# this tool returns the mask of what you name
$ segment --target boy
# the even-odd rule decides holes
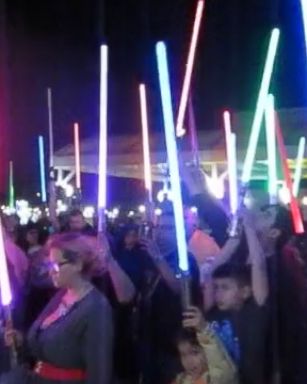
[[[261,384],[265,382],[267,362],[266,357],[266,348],[268,340],[269,314],[267,304],[269,293],[266,259],[255,230],[253,221],[246,211],[243,215],[243,223],[248,249],[248,265],[243,265],[234,260],[230,263],[222,264],[213,272],[212,279],[214,306],[208,313],[207,318],[212,328],[219,336],[230,355],[238,365],[239,369],[240,383],[245,384]]]

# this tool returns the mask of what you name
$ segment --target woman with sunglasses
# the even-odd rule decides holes
[[[59,288],[58,293],[35,322],[29,333],[25,345],[36,362],[32,371],[26,371],[23,367],[0,378],[0,384],[25,384],[107,384],[111,383],[113,334],[111,310],[106,298],[90,283],[92,277],[103,267],[100,255],[92,240],[79,234],[64,234],[54,236],[49,242],[50,273],[55,286]],[[8,345],[21,339],[15,331],[6,332],[6,340]]]

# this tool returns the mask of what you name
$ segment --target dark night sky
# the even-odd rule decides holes
[[[18,194],[37,191],[39,186],[36,153],[36,135],[47,133],[46,86],[53,87],[54,101],[55,145],[57,149],[72,140],[72,123],[77,120],[81,123],[82,137],[94,136],[98,131],[99,45],[102,40],[108,41],[110,49],[110,133],[115,134],[139,131],[139,118],[137,85],[140,80],[148,83],[152,127],[158,131],[161,127],[161,112],[154,53],[154,44],[159,38],[167,41],[170,55],[172,83],[176,104],[180,90],[186,54],[196,0],[6,0],[6,46],[7,50],[6,87],[9,135],[9,156],[15,163]],[[226,105],[235,110],[254,108],[269,33],[273,26],[278,25],[282,28],[282,38],[273,86],[280,106],[287,107],[307,105],[307,82],[303,32],[298,0],[207,0],[205,22],[202,29],[193,84],[195,111],[199,129],[218,128],[220,111]]]

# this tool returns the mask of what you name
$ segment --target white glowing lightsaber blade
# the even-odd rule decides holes
[[[306,54],[307,52],[307,1],[305,0],[301,0],[302,15],[303,19],[304,31],[305,38]]]
[[[75,156],[75,161],[76,181],[76,188],[80,190],[81,188],[81,172],[80,153],[80,142],[79,129],[79,125],[80,124],[76,123],[74,125],[74,136]]]
[[[182,91],[181,96],[178,113],[176,128],[176,133],[177,137],[181,137],[186,133],[183,127],[184,121],[190,89],[192,75],[195,58],[195,56],[199,35],[200,28],[204,9],[205,4],[204,0],[199,0],[197,6],[192,35],[188,56]]]
[[[223,115],[224,119],[225,134],[226,140],[227,159],[229,183],[230,207],[231,214],[234,215],[237,213],[238,207],[238,191],[237,170],[237,166],[236,143],[236,136],[231,130],[231,117],[229,112],[225,111]]]
[[[6,255],[5,251],[3,233],[3,227],[0,219],[0,284],[1,302],[3,306],[8,306],[11,304],[12,300],[12,293],[10,285]]]
[[[48,119],[49,139],[49,166],[51,170],[54,166],[54,144],[53,127],[53,123],[52,104],[52,92],[51,88],[48,88],[47,91],[48,112]]]
[[[105,220],[105,215],[107,188],[107,119],[108,89],[108,48],[106,45],[102,45],[100,51],[101,56],[100,71],[100,122],[99,145],[99,153],[98,176],[98,232],[102,232]]]
[[[246,155],[245,160],[243,165],[242,180],[243,185],[247,184],[250,180],[258,142],[260,131],[266,103],[273,70],[274,66],[277,49],[280,35],[280,30],[276,28],[272,31],[266,60],[262,79],[259,93],[254,117],[252,125],[251,132]]]
[[[294,197],[298,197],[299,192],[299,188],[302,174],[303,162],[305,154],[306,143],[306,139],[305,137],[301,137],[299,143],[297,156],[295,170],[293,185],[293,193]]]
[[[270,204],[276,204],[278,195],[277,174],[277,146],[276,139],[275,108],[274,97],[271,93],[267,97],[266,109],[265,110],[266,133],[268,164],[268,189],[270,200]]]
[[[177,242],[179,261],[179,267],[183,272],[188,273],[189,269],[187,249],[182,198],[179,170],[178,155],[172,105],[172,101],[168,68],[167,53],[165,44],[162,41],[156,44],[156,52],[158,67],[160,88],[162,104],[164,125],[168,161],[169,167],[171,188],[173,197],[173,206],[175,221]]]
[[[147,105],[146,92],[146,88],[144,84],[140,84],[139,88],[140,98],[141,114],[142,130],[143,146],[144,168],[144,175],[145,187],[148,193],[148,199],[149,203],[152,203],[152,182],[151,171],[150,150],[149,141],[148,118]]]

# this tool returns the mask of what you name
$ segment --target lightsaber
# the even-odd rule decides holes
[[[0,283],[1,291],[0,289],[1,297],[1,302],[3,306],[8,306],[11,304],[12,300],[12,294],[9,277],[8,268],[5,250],[4,243],[3,232],[3,228],[1,220],[0,221]]]
[[[49,144],[49,183],[48,187],[49,191],[49,215],[50,219],[53,224],[54,228],[58,228],[58,224],[56,212],[56,188],[55,184],[54,163],[54,142],[53,123],[53,119],[52,96],[52,92],[51,88],[47,88],[47,96],[48,118],[48,122]]]
[[[5,320],[6,324],[5,323],[6,329],[10,330],[14,329],[13,325],[11,307],[13,297],[10,282],[8,267],[5,249],[4,243],[3,230],[3,226],[0,218],[0,288],[1,302],[3,307]],[[17,351],[16,346],[13,340],[13,344],[10,348],[10,358],[11,368],[16,368],[18,361]]]
[[[275,121],[275,108],[274,97],[271,93],[267,97],[266,109],[265,110],[266,132],[267,151],[268,171],[268,191],[270,199],[270,204],[275,205],[277,202],[278,191],[277,178],[277,171],[276,148],[276,144]]]
[[[75,161],[76,181],[76,187],[79,192],[81,189],[81,172],[80,153],[80,144],[79,129],[79,125],[80,124],[76,123],[74,125],[74,137],[75,157]]]
[[[280,34],[280,30],[276,28],[272,31],[269,45],[262,79],[259,93],[254,117],[253,120],[249,142],[245,159],[243,166],[242,177],[242,182],[245,186],[248,183],[251,177],[253,164],[254,162],[256,151],[258,141],[267,98],[276,56],[277,50]]]
[[[290,198],[290,206],[294,227],[295,233],[300,234],[304,233],[304,227],[302,218],[297,201],[293,194],[293,188],[291,176],[287,161],[287,153],[280,125],[279,120],[277,113],[275,113],[276,133],[279,151],[281,159],[284,176],[287,188],[289,192]]]
[[[140,84],[139,89],[140,96],[141,116],[142,130],[143,146],[144,168],[144,174],[145,188],[147,191],[149,204],[152,204],[153,199],[152,196],[152,184],[151,167],[150,152],[149,141],[148,118],[147,107],[146,92],[146,88],[144,84]]]
[[[307,53],[307,1],[305,0],[301,0],[302,15],[303,19],[304,31],[305,39],[306,51]]]
[[[190,137],[191,141],[191,145],[193,156],[193,162],[198,169],[200,165],[199,150],[198,140],[197,133],[196,125],[194,111],[191,93],[188,102],[188,107],[189,127]]]
[[[46,203],[47,199],[46,181],[45,168],[45,162],[44,145],[44,141],[43,136],[39,136],[38,138],[39,156],[40,177],[41,193],[41,199],[43,203]]]
[[[9,206],[12,210],[15,206],[15,201],[14,184],[13,167],[13,161],[9,161]]]
[[[182,137],[185,133],[183,126],[187,105],[190,89],[192,75],[195,57],[196,50],[198,41],[200,28],[205,4],[205,0],[199,0],[197,4],[196,12],[195,17],[192,34],[188,55],[185,74],[184,78],[182,91],[179,105],[177,121],[176,128],[176,133],[177,137]]]
[[[229,186],[230,208],[231,213],[233,216],[237,214],[238,208],[238,193],[237,170],[237,166],[236,143],[236,135],[232,132],[231,127],[231,117],[229,111],[225,111],[223,115],[224,119],[224,124],[226,141],[227,161],[228,170]]]
[[[48,118],[49,138],[49,166],[51,170],[53,169],[54,165],[54,146],[53,127],[53,123],[52,104],[52,92],[51,88],[48,88],[47,91],[48,114]]]
[[[108,48],[106,45],[102,45],[100,49],[100,122],[99,145],[99,153],[98,176],[98,232],[102,233],[104,229],[105,219],[106,200],[107,188],[107,115],[108,93]]]
[[[299,141],[298,151],[297,156],[295,170],[293,185],[293,194],[295,198],[297,198],[299,193],[299,189],[302,173],[303,163],[305,152],[306,145],[306,141],[305,137],[301,137]]]
[[[172,201],[174,213],[176,229],[176,233],[179,262],[179,267],[182,272],[188,274],[189,270],[188,258],[184,220],[184,215],[182,199],[180,177],[179,172],[178,155],[176,139],[176,133],[174,123],[174,119],[172,107],[172,101],[168,68],[167,54],[166,45],[162,42],[158,42],[156,46],[156,52],[159,76],[160,89],[161,95],[163,114],[164,125],[168,162],[169,166],[170,180],[173,197]]]

